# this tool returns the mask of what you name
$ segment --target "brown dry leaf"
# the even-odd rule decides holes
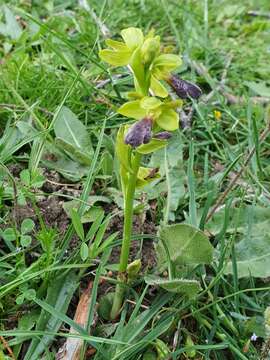
[[[66,340],[65,344],[59,349],[55,360],[80,360],[80,352],[83,345],[83,340],[75,337],[71,337]],[[88,311],[91,298],[92,282],[90,282],[87,289],[83,293],[78,304],[74,318],[74,320],[79,326],[85,327],[87,322],[88,316]],[[78,332],[72,328],[70,328],[69,334],[77,334]]]

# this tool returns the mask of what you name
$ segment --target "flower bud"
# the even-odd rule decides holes
[[[170,139],[172,135],[171,133],[167,131],[162,131],[164,132],[160,132],[154,135],[154,138],[157,139],[162,140],[166,140]]]
[[[151,63],[159,52],[160,50],[160,41],[158,36],[150,38],[149,38],[145,40],[142,46],[141,51],[142,59],[144,64],[148,65],[151,64]]]
[[[145,118],[137,122],[129,128],[125,136],[125,143],[135,148],[143,144],[144,144],[148,143],[151,139],[152,133],[151,135],[152,129],[152,122],[151,118]]]
[[[190,97],[194,99],[198,99],[202,94],[201,90],[197,85],[190,82],[182,79],[179,77],[175,75],[171,75],[169,79],[167,81],[168,83],[172,88],[178,96],[179,98],[184,99]]]

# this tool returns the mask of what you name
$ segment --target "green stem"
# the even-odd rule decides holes
[[[126,190],[124,215],[124,219],[123,240],[121,249],[120,260],[118,275],[118,283],[116,287],[115,294],[111,311],[111,318],[115,319],[118,315],[122,305],[125,290],[126,276],[126,271],[128,263],[132,231],[133,217],[133,207],[135,190],[136,186],[137,176],[141,160],[142,155],[136,152],[133,161],[132,167],[133,173],[129,175],[129,179],[128,184]]]

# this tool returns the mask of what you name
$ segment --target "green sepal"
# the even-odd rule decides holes
[[[118,109],[118,113],[119,113],[124,116],[138,120],[142,119],[143,118],[147,115],[147,110],[143,109],[140,105],[140,101],[142,100],[133,100],[135,101],[130,101],[124,104]]]
[[[143,31],[142,33],[141,29],[133,27],[129,27],[129,28],[124,29],[121,31],[121,35],[126,45],[130,50],[134,50],[135,48],[139,47],[143,44],[144,38]]]
[[[131,158],[131,147],[126,144],[125,145],[124,139],[125,133],[127,129],[127,125],[122,125],[119,129],[117,135],[115,147],[117,156],[122,166],[127,172],[131,173],[133,172],[130,160]]]
[[[179,116],[173,109],[167,108],[164,112],[163,110],[159,117],[156,118],[156,121],[160,128],[161,128],[168,131],[173,131],[179,128]]]
[[[104,61],[114,66],[124,66],[129,64],[131,57],[131,52],[128,50],[116,50],[118,51],[108,49],[104,49],[99,51],[99,57]]]
[[[166,146],[169,143],[165,140],[163,140],[152,138],[150,142],[146,144],[141,145],[138,147],[137,147],[136,151],[142,154],[148,154],[156,151]]]

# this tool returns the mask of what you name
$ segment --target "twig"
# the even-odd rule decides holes
[[[127,74],[117,74],[115,75],[114,75],[110,78],[103,80],[97,82],[96,88],[99,89],[100,89],[106,86],[108,83],[113,82],[114,82],[114,80],[120,79],[127,76],[125,75]]]
[[[263,12],[254,10],[250,10],[252,11],[248,11],[247,15],[248,13],[248,15],[256,17],[256,16],[265,17],[270,19],[270,13]]]
[[[9,355],[12,359],[12,360],[16,360],[16,359],[13,352],[8,343],[4,338],[3,336],[0,336],[0,339],[3,344],[4,347],[7,351]]]
[[[246,169],[249,162],[253,156],[256,150],[256,146],[252,146],[254,147],[249,151],[241,168],[235,175],[231,180],[228,185],[228,186],[224,192],[220,195],[215,204],[208,215],[205,222],[207,223],[212,217],[221,204],[222,204],[229,193],[231,191],[232,191],[235,186],[237,186],[237,182],[239,178],[240,178],[244,171]],[[261,134],[259,138],[259,143],[263,142],[269,134],[270,132],[270,120],[268,120],[268,122],[267,126],[263,132]]]

